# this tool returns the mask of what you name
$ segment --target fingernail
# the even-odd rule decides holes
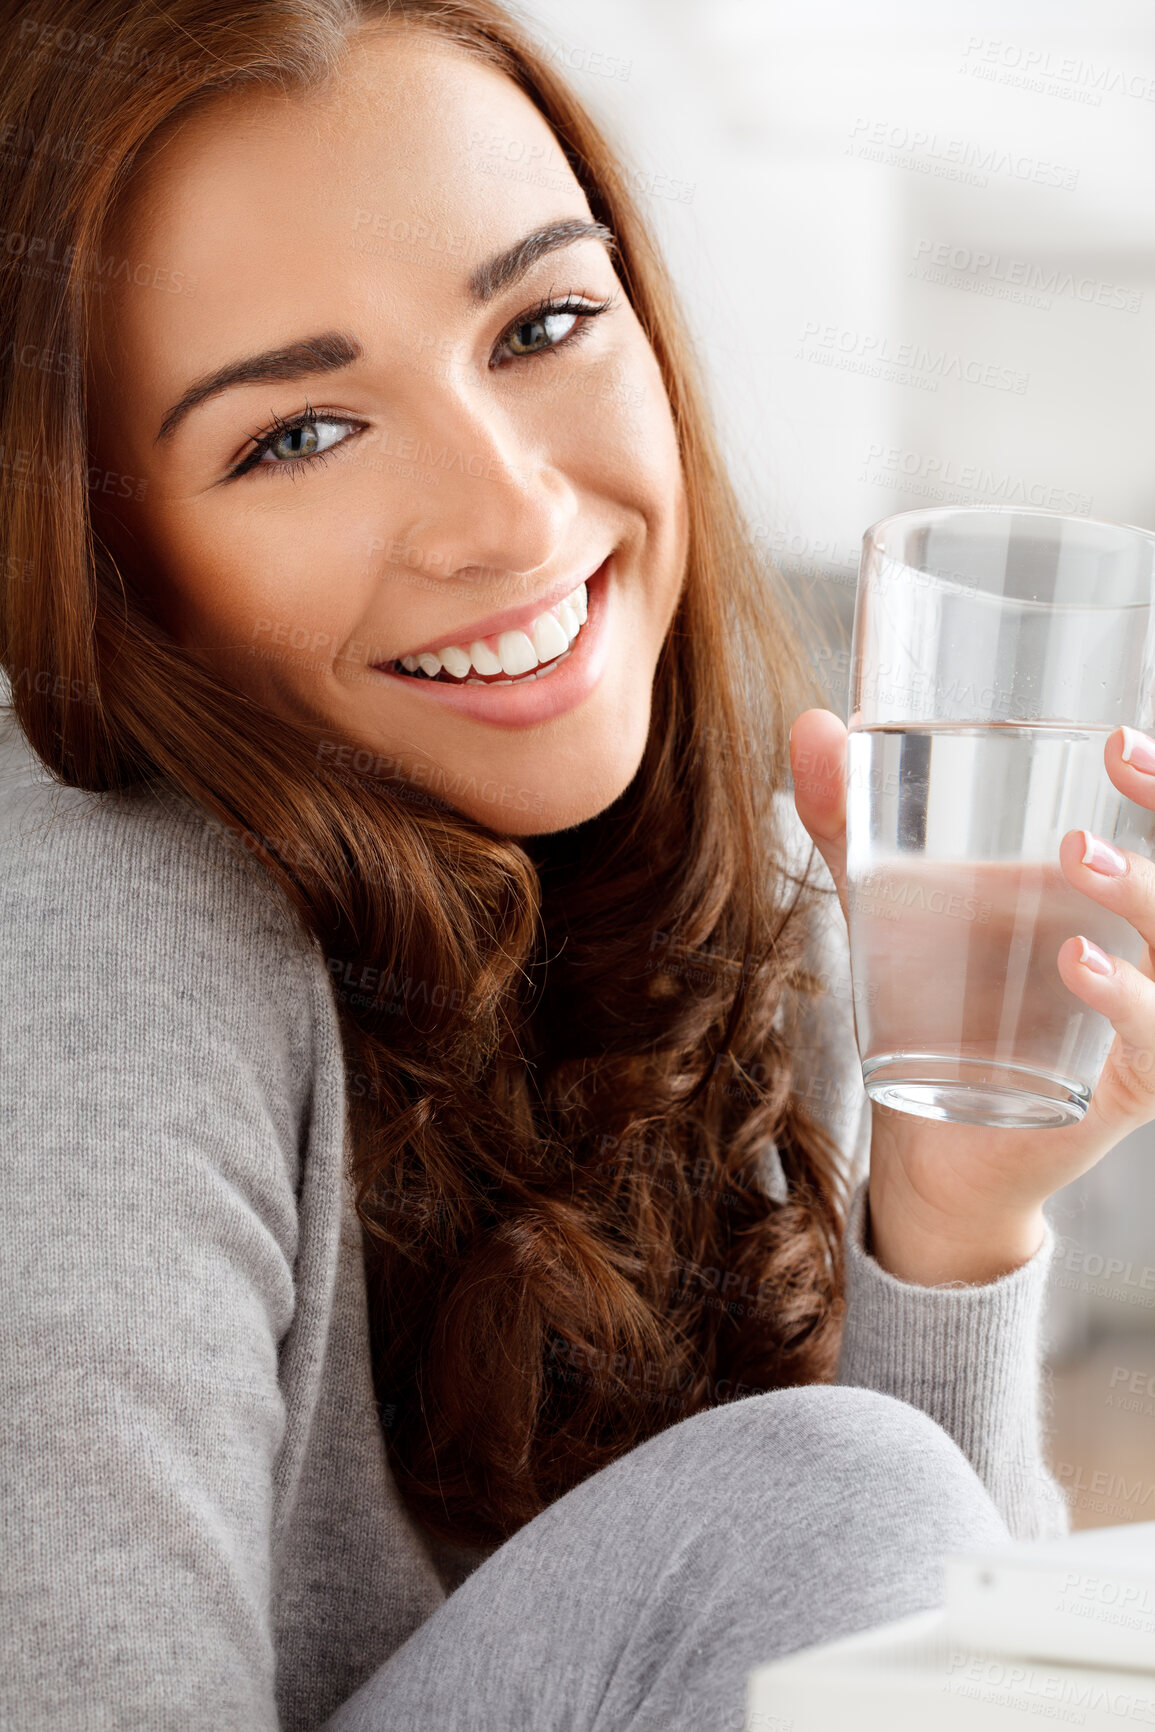
[[[1155,741],[1143,733],[1124,725],[1122,727],[1123,741],[1122,760],[1143,772],[1155,773]]]
[[[1106,841],[1097,837],[1089,830],[1083,829],[1081,833],[1084,839],[1084,852],[1082,856],[1082,863],[1100,874],[1107,876],[1119,876],[1125,874],[1127,867],[1126,857],[1118,850]]]
[[[1099,947],[1080,935],[1082,949],[1079,961],[1090,970],[1100,975],[1109,976],[1114,972],[1113,964],[1109,958]]]

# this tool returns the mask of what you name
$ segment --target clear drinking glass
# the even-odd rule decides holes
[[[893,515],[864,535],[851,651],[847,817],[849,933],[856,1032],[867,1094],[891,1107],[933,1119],[1004,1126],[1062,1126],[1082,1118],[1114,1036],[1111,1024],[1063,986],[1054,957],[1065,938],[1082,933],[1113,955],[1138,963],[1146,946],[1133,927],[1069,885],[1058,862],[1059,843],[1069,829],[1086,828],[1150,859],[1155,851],[1155,816],[1117,792],[1103,765],[1104,742],[1119,723],[1155,732],[1155,533],[1028,508],[937,508]]]

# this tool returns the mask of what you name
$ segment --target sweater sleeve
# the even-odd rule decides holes
[[[812,927],[810,965],[826,986],[799,1021],[799,1091],[842,1148],[852,1193],[845,1241],[846,1313],[836,1382],[890,1394],[928,1413],[958,1444],[983,1481],[1015,1539],[1049,1538],[1069,1531],[1066,1499],[1043,1459],[1042,1318],[1055,1237],[1048,1221],[1043,1244],[1030,1261],[991,1283],[926,1286],[905,1282],[883,1269],[868,1250],[871,1107],[863,1083],[855,1035],[848,935],[829,872],[815,849],[809,873],[825,890]]]
[[[294,1314],[296,1202],[310,1035],[298,955],[286,941],[288,913],[254,890],[246,862],[228,859],[198,815],[175,822],[155,803],[49,785],[0,800],[0,900],[5,938],[0,957],[0,1139],[3,1145],[3,1427],[5,1567],[0,1577],[0,1724],[27,1732],[272,1732],[277,1725],[270,1592],[274,1467],[286,1427],[277,1356]]]

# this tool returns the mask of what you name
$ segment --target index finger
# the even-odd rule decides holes
[[[847,727],[831,710],[813,709],[803,712],[792,725],[789,740],[795,804],[800,819],[820,851],[835,884],[845,916],[847,910],[845,824]]]

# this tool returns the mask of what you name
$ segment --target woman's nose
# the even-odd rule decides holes
[[[537,427],[531,435],[503,410],[486,413],[458,402],[435,417],[422,416],[414,465],[434,471],[436,483],[422,486],[401,523],[393,522],[378,555],[386,564],[400,563],[433,579],[481,579],[487,574],[501,573],[516,583],[519,574],[527,577],[531,588],[562,574],[570,563],[577,569],[596,549],[581,544],[578,494],[557,452],[551,451]],[[520,596],[510,594],[507,604],[515,606]]]

